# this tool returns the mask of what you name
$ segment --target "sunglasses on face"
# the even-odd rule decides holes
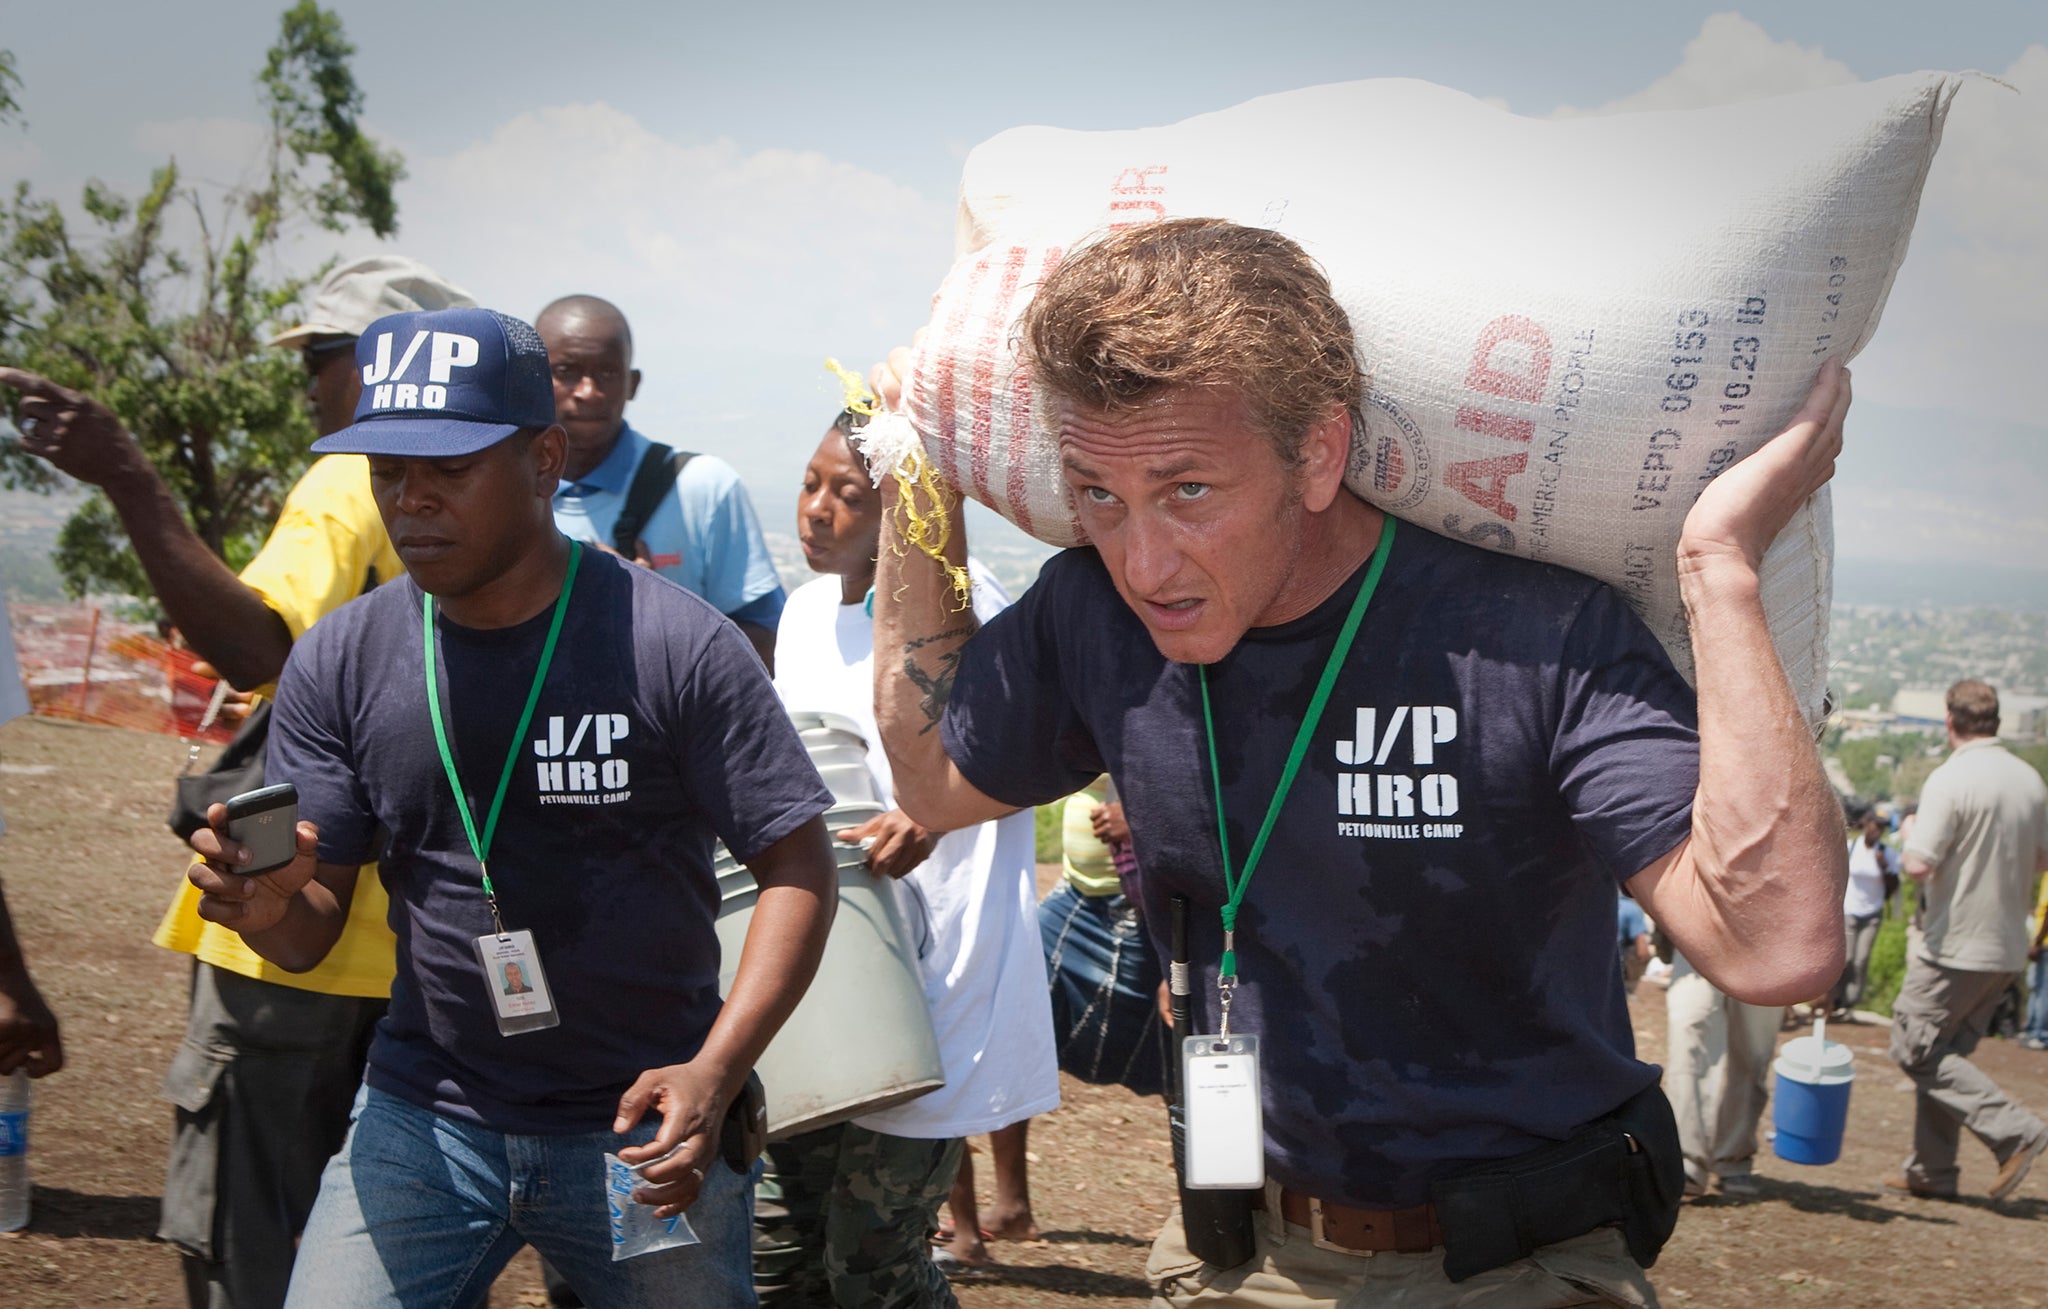
[[[357,337],[343,337],[323,341],[311,342],[301,346],[300,351],[304,368],[309,376],[317,375],[331,358],[344,352],[353,352]]]

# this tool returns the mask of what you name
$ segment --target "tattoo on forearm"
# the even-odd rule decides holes
[[[956,648],[939,653],[936,671],[927,672],[920,664],[914,652],[925,647],[946,641],[964,640],[974,630],[968,626],[959,626],[931,636],[905,642],[904,676],[923,693],[918,706],[926,719],[919,734],[930,733],[941,721],[960,663],[961,651]]]
[[[906,651],[913,651],[938,643],[951,640],[963,640],[973,634],[975,628],[965,624],[952,627],[936,634],[907,641],[904,647]]]
[[[914,656],[906,657],[904,667],[906,677],[923,692],[919,705],[926,721],[920,730],[921,734],[929,733],[941,721],[956,676],[960,659],[960,652],[955,650],[940,654],[938,670],[934,673],[928,673],[919,665]]]

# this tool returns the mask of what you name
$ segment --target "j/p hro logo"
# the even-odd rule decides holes
[[[1353,736],[1335,743],[1337,763],[1362,771],[1338,773],[1337,803],[1339,835],[1375,839],[1453,839],[1462,835],[1464,824],[1446,821],[1460,812],[1459,778],[1445,768],[1444,747],[1457,740],[1459,716],[1453,707],[1396,705],[1384,713],[1377,707],[1356,708]]]
[[[573,721],[561,715],[548,717],[546,734],[533,740],[540,804],[603,804],[624,801],[630,796],[630,761],[614,753],[614,747],[630,734],[630,719],[622,713],[583,714]]]
[[[383,332],[377,337],[374,360],[362,368],[363,385],[372,389],[372,408],[376,410],[401,409],[444,409],[447,404],[447,387],[456,368],[475,367],[481,354],[477,338],[451,332],[420,330],[413,333],[394,368],[392,362],[394,332]],[[422,350],[428,343],[425,377],[406,380]]]

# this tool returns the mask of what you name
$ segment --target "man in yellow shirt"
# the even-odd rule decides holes
[[[2033,921],[2034,932],[2028,950],[2029,972],[2029,996],[2026,1020],[2020,1035],[2020,1042],[2024,1047],[2035,1050],[2048,1050],[2048,947],[2048,902],[2048,875],[2044,875],[2039,883]]]
[[[249,951],[238,934],[199,918],[196,891],[184,879],[153,940],[196,959],[187,1033],[166,1077],[165,1094],[178,1107],[158,1236],[181,1249],[188,1300],[197,1309],[269,1309],[283,1304],[295,1243],[315,1196],[321,1169],[342,1140],[373,1028],[385,1009],[396,958],[383,887],[374,877],[360,879],[347,927],[331,955],[309,973],[290,974]],[[178,502],[116,417],[97,402],[29,374],[0,369],[0,382],[25,392],[23,447],[104,492],[118,514],[161,604],[189,644],[237,688],[268,689],[299,636],[323,617],[402,571],[371,497],[367,461],[357,454],[322,457],[294,486],[263,549],[238,578],[193,533]],[[416,261],[382,254],[341,266],[324,279],[306,321],[271,342],[302,352],[316,427],[323,437],[350,424],[361,385],[352,347],[367,325],[389,313],[472,306],[473,299]]]

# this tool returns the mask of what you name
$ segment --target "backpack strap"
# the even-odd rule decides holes
[[[642,531],[655,510],[673,487],[681,470],[695,456],[694,452],[676,451],[662,443],[651,443],[639,462],[612,531],[612,547],[629,560],[635,556]]]

